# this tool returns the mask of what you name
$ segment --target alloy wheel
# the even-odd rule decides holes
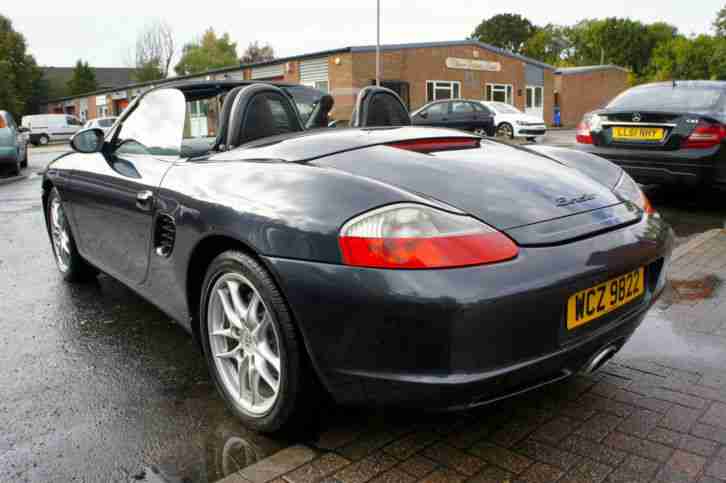
[[[213,286],[207,310],[207,325],[210,347],[217,373],[226,391],[246,413],[256,417],[263,416],[271,410],[278,397],[283,376],[281,368],[280,339],[272,313],[256,289],[245,277],[238,273],[226,273],[220,277]]]
[[[52,199],[50,207],[51,229],[51,233],[55,255],[59,269],[63,272],[67,272],[70,266],[71,258],[71,254],[70,237],[67,226],[67,221],[59,198],[57,196]]]
[[[506,137],[510,138],[513,137],[513,131],[512,127],[507,124],[501,124],[497,129],[496,134],[500,137]]]

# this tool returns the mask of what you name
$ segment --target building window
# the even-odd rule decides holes
[[[460,82],[456,81],[427,81],[427,103],[438,100],[455,99],[460,98],[461,86]]]
[[[329,93],[329,83],[326,79],[326,81],[317,81],[314,83],[314,87],[319,90],[325,93]]]
[[[542,109],[543,105],[543,86],[527,86],[526,91],[526,108],[533,109]]]
[[[511,84],[487,84],[485,98],[487,101],[502,102],[513,105],[513,88]]]

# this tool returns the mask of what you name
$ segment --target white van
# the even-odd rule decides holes
[[[82,123],[77,117],[64,114],[44,114],[40,115],[33,115],[23,116],[22,121],[22,126],[30,129],[30,142],[35,145],[45,145],[52,141],[59,141],[68,139],[82,127]]]

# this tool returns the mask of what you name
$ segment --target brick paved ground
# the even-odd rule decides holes
[[[435,416],[409,413],[338,409],[326,422],[326,429],[303,445],[291,447],[226,479],[225,483],[263,482],[274,479],[275,483],[350,482],[540,482],[726,482],[726,291],[717,286],[707,299],[694,298],[692,291],[678,292],[671,288],[627,347],[597,375],[581,377],[509,401],[470,412]],[[673,280],[726,279],[726,231],[713,231],[691,242],[678,253],[671,270]]]

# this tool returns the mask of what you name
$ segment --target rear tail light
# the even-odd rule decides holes
[[[389,144],[389,146],[401,149],[418,152],[426,153],[440,151],[463,149],[471,149],[480,147],[481,143],[481,139],[477,138],[462,138],[453,137],[449,138],[423,139],[402,141]]]
[[[585,144],[593,144],[593,140],[589,124],[585,119],[578,124],[576,134],[576,139],[578,143]]]
[[[7,126],[5,121],[1,115],[0,117],[0,129],[6,128]]]
[[[651,215],[656,214],[656,212],[648,198],[637,183],[627,173],[623,172],[621,179],[615,188],[615,192],[619,194],[627,200],[632,202],[642,209],[647,214]]]
[[[682,142],[682,147],[686,149],[702,149],[716,147],[726,138],[726,126],[716,123],[712,123],[704,121],[700,121],[695,128],[689,137]]]
[[[396,269],[425,269],[461,267],[501,262],[515,258],[518,254],[518,248],[510,238],[493,228],[471,217],[454,214],[417,204],[396,204],[366,213],[355,218],[344,225],[340,232],[339,241],[344,263],[351,266]]]

